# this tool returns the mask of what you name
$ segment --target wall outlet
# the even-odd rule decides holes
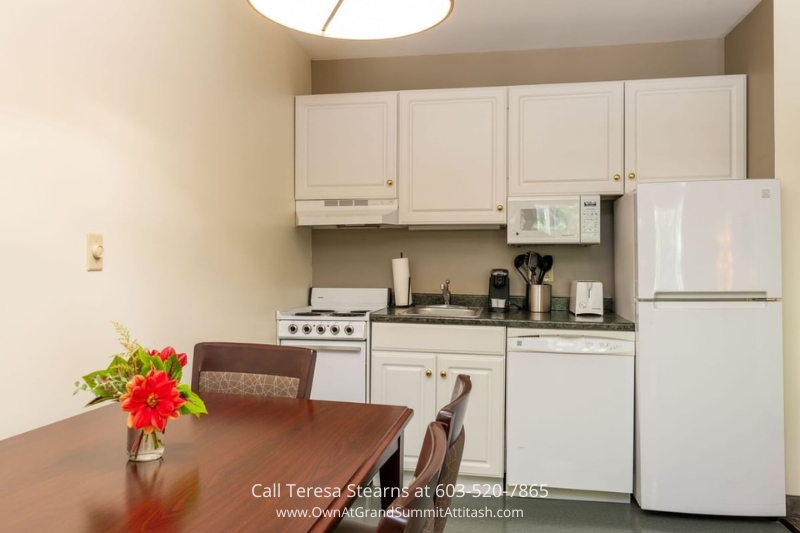
[[[547,272],[543,280],[544,283],[547,283],[552,284],[554,281],[554,271],[551,267],[551,270]]]

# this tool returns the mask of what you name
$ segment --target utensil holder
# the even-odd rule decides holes
[[[552,286],[543,284],[541,285],[528,285],[528,310],[533,313],[549,313],[551,310],[551,300]]]

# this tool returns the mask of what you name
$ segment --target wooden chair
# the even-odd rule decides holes
[[[465,439],[463,424],[472,386],[470,377],[462,374],[457,376],[457,380],[451,398],[451,402],[442,408],[437,415],[436,422],[441,423],[445,429],[448,439],[448,449],[438,483],[445,490],[440,490],[441,496],[434,496],[434,506],[438,511],[434,522],[428,524],[425,533],[443,533],[447,520],[446,510],[451,506],[453,490],[446,490],[451,486],[456,484],[464,449]]]
[[[214,342],[198,343],[194,348],[192,378],[192,390],[199,392],[212,392],[234,394],[298,398],[309,399],[311,392],[317,352],[307,348],[270,345]]]
[[[428,427],[418,461],[415,475],[404,493],[392,503],[384,516],[379,521],[377,527],[350,520],[341,521],[334,533],[422,533],[433,522],[434,498],[448,446],[446,433],[441,423],[432,421]]]

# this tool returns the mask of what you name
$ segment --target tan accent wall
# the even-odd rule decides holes
[[[725,74],[748,74],[748,178],[775,178],[775,118],[774,95],[774,36],[773,19],[774,7],[773,0],[763,0],[725,39]]]
[[[800,34],[800,3],[795,0],[775,0],[774,6],[775,52],[775,161],[776,177],[781,180],[783,207],[782,211],[784,334],[784,358],[787,483],[787,494],[800,496],[800,326],[800,232],[800,138]]]
[[[603,47],[409,57],[322,61],[312,61],[313,92],[317,94],[348,92],[598,81],[709,75],[722,74],[724,69],[724,42],[719,40],[709,40]],[[483,231],[336,230],[314,230],[313,235],[313,283],[318,286],[347,287],[392,286],[390,259],[404,252],[411,260],[414,292],[436,292],[443,279],[450,278],[454,293],[486,294],[490,268],[506,268],[512,271],[512,293],[524,295],[524,287],[518,275],[513,272],[513,257],[528,248],[509,247],[505,242],[505,230]],[[571,279],[592,279],[604,282],[604,294],[613,298],[613,219],[611,206],[604,203],[602,244],[584,247],[567,246],[531,247],[541,253],[549,253],[555,257],[555,295],[567,296]]]
[[[722,39],[581,48],[577,48],[383,58],[312,61],[313,94],[442,88],[471,87],[581,82],[714,75],[724,73],[724,44]]]
[[[295,229],[293,193],[294,95],[311,92],[310,60],[282,29],[256,14],[246,2],[199,2],[192,0],[81,1],[25,0],[0,7],[0,247],[0,334],[4,382],[0,390],[0,439],[82,412],[89,394],[73,395],[73,382],[86,373],[108,365],[110,355],[120,350],[110,320],[122,321],[145,346],[162,348],[168,344],[190,355],[196,342],[216,340],[275,342],[275,310],[304,302],[311,279],[311,232]],[[103,272],[86,272],[86,232],[102,232],[106,251]],[[124,431],[124,416],[120,415],[120,436]]]
[[[313,269],[315,286],[336,287],[392,287],[391,259],[399,257],[401,252],[409,258],[413,292],[439,292],[439,286],[446,278],[451,280],[451,292],[459,294],[487,294],[489,274],[492,268],[506,268],[511,274],[511,294],[525,295],[523,279],[514,271],[513,261],[515,256],[528,250],[553,255],[555,280],[553,294],[559,296],[569,296],[569,281],[573,279],[590,279],[604,282],[604,296],[613,296],[614,273],[613,268],[613,205],[603,201],[601,213],[601,245],[583,246],[570,245],[517,247],[506,245],[506,230],[469,230],[457,231],[390,229],[334,229],[313,231]]]

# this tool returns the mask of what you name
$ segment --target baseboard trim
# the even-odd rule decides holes
[[[788,495],[786,497],[786,509],[787,517],[800,517],[800,496]]]

